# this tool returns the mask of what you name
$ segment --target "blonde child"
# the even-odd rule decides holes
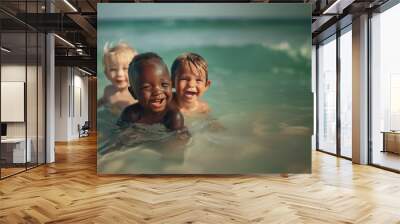
[[[113,114],[119,116],[120,113],[124,108],[137,102],[130,93],[129,88],[129,82],[128,71],[129,65],[132,60],[138,53],[131,47],[125,43],[120,43],[115,46],[110,48],[106,44],[104,51],[103,62],[104,68],[104,72],[107,78],[111,83],[111,85],[106,86],[104,90],[103,96],[98,102],[98,107],[105,106],[109,108]]]

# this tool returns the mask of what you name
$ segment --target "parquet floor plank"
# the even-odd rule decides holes
[[[290,175],[286,177],[282,175],[119,175],[97,176],[96,171],[96,142],[95,135],[78,141],[56,144],[56,163],[42,166],[0,181],[0,223],[140,223],[308,223],[400,223],[400,175],[372,167],[353,164],[349,161],[318,152],[313,152],[313,174]]]

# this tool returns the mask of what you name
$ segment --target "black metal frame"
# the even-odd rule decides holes
[[[367,136],[368,142],[368,149],[367,162],[372,165],[373,150],[372,147],[372,99],[371,95],[372,91],[372,79],[371,81],[372,75],[371,73],[372,69],[371,61],[372,51],[372,45],[371,38],[372,40],[371,24],[372,14],[370,11],[368,14],[368,40],[367,46],[368,44],[368,49],[367,58],[368,66],[367,73],[368,71],[367,79],[367,83],[368,87],[367,92],[367,105],[368,109],[367,114],[367,118],[368,122],[367,127],[368,138]]]
[[[1,100],[1,76],[2,78],[1,68],[2,54],[0,49],[0,102]],[[2,176],[1,161],[1,157],[2,147],[1,145],[3,144],[0,144],[0,180]],[[0,32],[0,48],[2,45],[2,32]],[[0,23],[0,31],[2,27],[2,23]],[[0,114],[0,125],[1,123],[1,112]],[[0,105],[0,112],[1,110],[1,103]]]
[[[316,121],[315,127],[316,131],[315,136],[316,136],[315,143],[317,151],[319,148],[319,109],[318,111],[319,105],[319,94],[318,96],[319,90],[319,78],[318,74],[319,66],[318,60],[319,56],[319,45],[316,45],[315,52],[315,61],[316,59],[315,66],[316,64],[315,73],[315,82],[316,88],[315,95],[316,99],[315,104],[315,114],[316,112],[315,118],[316,116],[315,123]]]
[[[25,134],[25,169],[11,174],[6,176],[2,176],[2,169],[0,166],[0,180],[2,180],[26,171],[37,167],[47,163],[47,111],[46,112],[47,104],[47,80],[46,82],[47,74],[47,42],[45,34],[42,43],[45,50],[40,52],[45,54],[43,55],[44,63],[44,67],[42,70],[42,81],[44,84],[44,98],[43,102],[44,114],[43,120],[44,124],[44,134],[43,138],[44,144],[42,147],[44,147],[43,163],[39,163],[39,106],[38,108],[39,100],[39,38],[39,33],[48,34],[40,31],[24,23],[25,31],[24,29],[25,37],[25,72],[24,95],[24,106]],[[36,112],[36,151],[36,162],[34,163],[31,162],[29,165],[33,165],[28,167],[28,158],[27,149],[28,145],[27,142],[28,138],[27,111],[27,96],[28,66],[28,30],[33,30],[36,34],[36,105],[37,103]],[[39,0],[36,0],[36,12],[39,8]],[[25,3],[25,12],[27,12],[27,0],[22,3]],[[1,53],[0,55],[0,68],[2,63]],[[0,46],[1,44],[1,38],[2,32],[0,32]],[[0,145],[0,159],[1,157],[1,143]],[[0,82],[1,80],[1,69],[0,71]],[[1,84],[0,89],[1,91]],[[47,6],[46,9],[47,12]],[[1,92],[0,95],[1,98]]]
[[[39,34],[40,33],[36,32],[36,46],[37,44],[36,53],[36,65],[37,63],[36,70],[36,96],[37,104],[38,106],[39,104],[39,68],[38,70],[39,62],[39,48],[38,50],[39,42]],[[36,161],[37,166],[39,163],[39,136],[38,138],[39,132],[39,107],[37,106],[36,109],[36,142],[37,146]],[[39,4],[36,4],[36,11],[39,12]]]
[[[26,22],[25,25],[25,76],[24,95],[24,111],[25,131],[25,170],[27,170],[28,166],[27,167],[28,155],[27,150],[28,146],[27,135],[28,130],[27,113],[27,91],[28,71],[28,27]],[[27,0],[25,3],[25,12],[27,12]],[[25,13],[25,22],[27,18],[27,13]]]
[[[336,33],[336,154],[340,156],[341,156],[341,106],[340,108],[341,100],[341,91],[340,87],[341,83],[341,77],[340,52],[340,45],[341,43],[340,38],[341,34],[341,30],[337,30]]]
[[[44,154],[44,163],[45,165],[48,161],[47,160],[47,105],[47,79],[48,75],[47,70],[47,60],[48,62],[47,55],[47,41],[48,33],[46,32],[44,32],[44,76],[44,80],[42,80],[42,82],[44,81],[44,111],[43,111],[45,116],[44,117],[44,124],[45,122],[44,129],[44,137],[43,135],[44,141],[44,149],[45,147]],[[46,0],[45,3],[45,12],[48,13],[49,13],[47,4],[48,4]]]
[[[327,154],[336,156],[341,158],[346,159],[351,161],[353,159],[348,157],[341,154],[341,126],[340,107],[341,99],[340,95],[341,91],[340,86],[341,77],[340,56],[340,38],[344,33],[341,32],[349,27],[351,23],[343,27],[336,25],[336,32],[322,40],[317,44],[316,51],[316,84],[317,88],[316,95],[316,123],[317,121],[316,128],[316,150]],[[333,36],[335,34],[336,48],[336,153],[329,152],[325,150],[319,148],[319,130],[318,126],[319,122],[319,98],[318,96],[320,91],[319,86],[319,55],[318,51],[320,43],[324,42]]]

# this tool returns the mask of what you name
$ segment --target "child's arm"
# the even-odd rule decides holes
[[[187,146],[186,146],[189,141],[191,136],[188,130],[184,125],[184,118],[182,114],[179,110],[172,109],[166,113],[166,122],[164,123],[169,130],[176,131],[176,138],[171,138],[164,142],[164,147],[163,158],[167,160],[172,160],[178,162],[182,162],[184,158],[185,150]]]
[[[97,107],[99,108],[105,104],[106,102],[106,100],[104,98],[104,96],[100,98],[97,102]]]
[[[191,136],[187,128],[185,127],[184,122],[184,117],[182,113],[178,110],[174,109],[171,109],[167,112],[166,116],[165,123],[164,123],[167,128],[173,131],[177,131],[176,132],[178,139],[182,140],[186,140],[185,141],[191,137]]]
[[[111,85],[109,85],[105,87],[103,92],[103,96],[97,101],[97,107],[100,108],[102,106],[107,104],[108,102],[109,97],[111,96],[114,90],[113,91],[113,86]]]
[[[125,127],[136,122],[140,119],[140,105],[138,104],[134,104],[125,108],[121,114],[119,119],[117,123],[120,127]]]
[[[185,128],[184,123],[184,118],[181,112],[180,111],[174,108],[169,110],[166,115],[165,124],[168,129],[175,131],[181,130]]]
[[[167,128],[173,131],[177,131],[177,136],[181,139],[185,139],[190,137],[190,134],[184,124],[184,117],[182,113],[178,110],[175,108],[173,107],[167,112],[165,121],[164,123]]]

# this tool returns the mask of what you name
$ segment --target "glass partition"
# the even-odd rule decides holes
[[[372,152],[371,157],[373,164],[384,167],[400,171],[400,65],[398,55],[400,51],[400,33],[398,29],[398,23],[400,20],[400,3],[384,12],[373,16],[371,20],[372,47],[371,62],[372,67],[371,78],[371,128]]]
[[[336,83],[336,76],[337,78],[336,69],[336,36],[334,35],[319,45],[318,50],[318,62],[318,88],[317,92],[318,96],[318,149],[327,152],[336,154]]]
[[[37,30],[31,29],[27,29],[27,50],[28,54],[27,59],[27,106],[27,141],[29,145],[31,152],[31,161],[26,164],[29,169],[38,165],[38,77],[39,69],[38,71],[39,55],[38,48],[39,36]],[[38,1],[27,1],[27,6],[25,11],[31,15],[42,12],[41,7]],[[29,18],[33,24],[37,24],[39,20],[39,16],[34,16]]]
[[[37,165],[45,163],[45,61],[46,57],[45,46],[46,42],[44,34],[32,27],[22,22],[10,15],[0,12],[0,45],[1,49],[0,66],[0,88],[1,92],[0,103],[0,109],[1,131],[2,137],[0,147],[0,177],[1,179],[37,166]],[[26,5],[27,1],[9,2],[5,2],[1,1],[0,6],[8,6],[16,8],[17,16],[23,16],[25,12],[32,13],[36,13],[43,10],[44,1],[32,1],[28,2],[29,6]]]
[[[0,108],[1,112],[1,123],[6,126],[6,131],[2,135],[1,146],[2,168],[1,175],[4,177],[26,170],[26,162],[30,162],[31,152],[26,150],[27,145],[26,136],[27,132],[26,119],[26,81],[27,69],[26,62],[27,58],[26,45],[26,32],[14,32],[4,33],[1,34],[1,44],[2,48],[8,51],[2,50],[1,63],[1,104]]]
[[[38,33],[38,63],[37,67],[38,71],[37,78],[37,103],[38,101],[37,110],[37,127],[38,131],[37,136],[37,148],[38,150],[37,161],[39,165],[45,163],[46,154],[45,149],[45,103],[46,95],[45,97],[46,90],[45,92],[46,87],[45,80],[45,69],[46,61],[45,63],[46,58],[45,45],[46,43],[45,34],[41,33]]]
[[[37,86],[38,82],[38,47],[37,49],[38,41],[38,34],[35,32],[27,32],[27,60],[27,88],[26,100],[27,122],[27,150],[31,150],[30,156],[30,160],[27,164],[28,168],[32,167],[37,165],[38,155],[38,141],[37,137],[38,127],[38,100],[37,102],[38,94],[38,90]]]
[[[348,158],[352,158],[352,38],[351,25],[341,31],[340,42],[340,102],[340,145],[341,143],[340,150],[341,155]]]

